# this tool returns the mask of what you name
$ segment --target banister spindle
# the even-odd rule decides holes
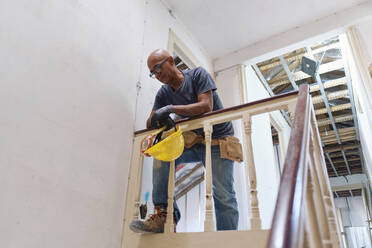
[[[321,145],[319,130],[317,128],[317,124],[315,114],[313,107],[312,108],[311,123],[313,135],[313,139],[315,155],[315,161],[316,161],[315,165],[319,174],[320,182],[320,186],[323,191],[323,197],[326,209],[330,231],[331,240],[334,247],[340,247],[342,243],[340,235],[341,235],[336,222],[336,215],[334,210],[334,206],[331,193],[329,182],[327,178],[328,174],[326,168],[323,152]]]
[[[209,123],[205,123],[204,126],[205,143],[206,147],[205,170],[206,192],[206,207],[205,212],[204,231],[208,232],[209,231],[211,232],[216,230],[216,227],[214,217],[214,210],[212,198],[212,172],[211,149],[212,129],[212,125]]]
[[[315,206],[317,210],[318,221],[322,240],[324,247],[328,248],[333,247],[330,238],[330,233],[329,226],[326,209],[325,203],[323,197],[319,175],[317,168],[317,162],[314,155],[315,150],[314,147],[314,139],[311,131],[310,140],[310,144],[309,148],[310,154],[310,159],[311,161],[309,171],[313,179],[314,184],[314,188]]]
[[[245,167],[247,186],[247,191],[248,197],[250,204],[250,214],[251,218],[250,221],[251,229],[261,229],[261,221],[260,217],[259,204],[257,194],[256,171],[255,167],[253,149],[252,142],[252,138],[251,115],[248,113],[243,114],[244,133],[245,147],[244,145]]]
[[[319,248],[323,247],[321,239],[319,227],[315,208],[313,195],[314,191],[314,184],[312,176],[310,172],[309,170],[307,176],[306,197],[306,217],[307,229],[310,247],[313,248]],[[310,170],[311,165],[309,163],[307,169]]]
[[[174,197],[175,177],[175,162],[174,160],[170,162],[169,178],[168,185],[168,201],[166,222],[164,227],[164,231],[165,233],[169,233],[174,232],[174,213],[173,215],[174,207],[173,208],[174,201]]]

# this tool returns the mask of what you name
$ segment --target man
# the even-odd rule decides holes
[[[216,91],[216,87],[212,78],[203,68],[197,68],[181,72],[176,67],[173,57],[166,51],[162,49],[157,49],[149,55],[147,62],[151,77],[155,76],[158,80],[164,84],[159,90],[156,96],[153,109],[147,121],[147,127],[159,128],[165,125],[172,126],[169,114],[174,113],[182,117],[187,117],[199,115],[223,108],[221,101]],[[220,149],[219,145],[211,145],[212,162],[213,192],[217,230],[236,230],[239,217],[237,207],[237,203],[233,186],[233,167],[234,162],[232,160],[220,157]],[[158,233],[163,231],[166,217],[169,169],[169,163],[163,162],[160,167],[154,166],[153,171],[153,191],[152,195],[156,213],[145,221],[137,220],[133,221],[130,226],[133,231],[142,233],[151,232]],[[205,145],[201,143],[197,143],[189,148],[185,148],[183,154],[176,161],[176,166],[183,163],[202,162],[205,166]],[[213,126],[212,139],[219,139],[234,135],[233,127],[231,122],[218,124]],[[180,218],[180,213],[176,203],[174,208],[175,210],[174,217],[176,224]],[[203,135],[203,129],[194,130],[198,135]]]

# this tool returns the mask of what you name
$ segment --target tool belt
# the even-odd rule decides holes
[[[222,158],[229,159],[234,161],[241,162],[243,161],[242,150],[242,146],[239,141],[239,139],[233,136],[229,136],[227,137],[215,139],[212,139],[211,143],[211,147],[212,146],[220,145],[220,157]],[[183,132],[184,140],[184,145],[186,148],[190,148],[196,144],[201,143],[205,144],[205,140],[203,136],[199,135],[192,131],[185,131],[187,132]]]

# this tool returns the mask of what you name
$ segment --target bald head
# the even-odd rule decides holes
[[[163,49],[156,49],[149,55],[147,60],[147,64],[150,70],[152,70],[151,66],[149,65],[155,65],[159,62],[170,56],[169,52]]]
[[[156,49],[156,50],[152,52],[149,56],[147,60],[147,64],[150,71],[160,82],[171,85],[175,84],[175,82],[182,82],[183,80],[183,74],[177,69],[173,58],[169,53],[169,52],[163,49]]]

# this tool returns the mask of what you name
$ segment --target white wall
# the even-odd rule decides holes
[[[361,86],[361,84],[370,84],[372,81],[366,82],[361,81],[361,79],[354,64],[352,60],[350,63],[350,69],[352,77],[355,83],[353,85],[354,90],[356,93],[357,100],[359,104],[356,105],[357,109],[357,113],[359,122],[359,127],[361,138],[361,143],[364,155],[365,163],[371,182],[372,180],[372,143],[370,142],[372,138],[372,107],[371,105],[372,99],[366,99],[372,95],[370,91],[368,95]],[[372,18],[356,25],[357,34],[359,37],[360,45],[364,56],[365,66],[370,66],[372,62],[372,31],[371,33]],[[369,85],[369,89],[371,89],[371,85]]]
[[[208,68],[210,61],[187,31],[171,16],[160,1],[79,1],[75,0],[59,1],[20,0],[0,2],[0,168],[1,203],[0,208],[0,247],[55,247],[120,247],[125,196],[134,129],[142,128],[152,105],[152,99],[158,86],[147,79],[146,56],[152,49],[167,46],[168,28],[171,27]],[[136,84],[140,80],[142,87],[139,96],[147,99],[138,101],[136,110]]]
[[[372,60],[371,53],[372,55],[372,46],[367,44],[368,42],[372,42],[372,36],[366,26],[371,25],[372,21],[367,21],[356,25],[356,33],[348,32],[349,36],[343,35],[339,37],[345,41],[344,44],[343,51],[347,58],[349,68],[352,81],[352,86],[353,90],[359,129],[361,145],[364,157],[364,163],[369,180],[371,181],[372,169],[372,145],[370,141],[372,138],[372,134],[371,130],[372,126],[372,101],[371,97],[372,95],[370,90],[372,86],[372,80],[369,75],[363,74],[363,68],[365,71]]]
[[[361,37],[361,42],[365,51],[365,55],[367,59],[368,64],[369,66],[372,62],[372,33],[371,31],[372,19],[368,19],[364,21],[357,24],[356,27],[358,30]]]

